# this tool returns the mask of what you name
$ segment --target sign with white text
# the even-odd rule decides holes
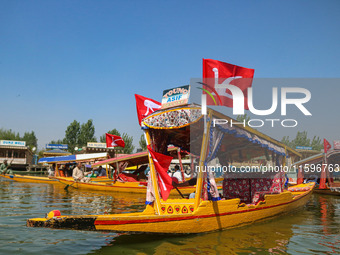
[[[312,150],[312,147],[308,146],[296,146],[296,149],[307,150]]]
[[[87,147],[96,148],[107,148],[106,143],[100,143],[92,142],[88,142],[87,145]]]
[[[166,90],[163,91],[163,95],[161,103],[162,103],[162,109],[188,104],[190,93],[190,86],[188,85],[184,85],[186,86],[181,86],[179,87]]]
[[[68,145],[66,144],[46,144],[46,149],[62,149],[66,150],[68,149]]]
[[[26,146],[26,142],[24,141],[20,141],[4,140],[0,140],[0,145],[15,146]]]

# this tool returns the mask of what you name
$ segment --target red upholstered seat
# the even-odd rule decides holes
[[[132,174],[126,173],[122,173],[118,175],[119,179],[120,179],[125,182],[137,182],[137,176]]]
[[[277,194],[283,192],[284,183],[284,179],[280,178],[282,173],[278,173],[272,178],[246,178],[224,179],[223,184],[223,197],[227,199],[240,198],[242,203],[251,203],[255,204],[260,201],[264,200],[264,196],[267,194]]]
[[[245,178],[235,179],[227,179],[229,178],[223,180],[223,197],[227,199],[240,198],[241,202],[244,203],[250,203],[251,199],[250,186],[250,179]]]

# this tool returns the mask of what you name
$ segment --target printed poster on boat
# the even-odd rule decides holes
[[[163,95],[161,103],[162,103],[162,109],[164,109],[177,106],[184,105],[188,104],[190,93],[190,86],[188,85],[183,85],[185,86],[175,87],[177,88],[168,89],[163,91]]]

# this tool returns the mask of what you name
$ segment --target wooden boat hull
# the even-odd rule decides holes
[[[35,176],[23,175],[19,175],[15,174],[11,175],[12,174],[7,174],[3,175],[3,173],[0,177],[1,177],[15,181],[21,182],[36,183],[44,183],[55,184],[59,184],[59,181],[56,179],[48,177]]]
[[[161,215],[156,214],[154,206],[148,205],[144,211],[140,213],[135,213],[111,215],[59,216],[51,218],[41,218],[31,219],[27,221],[27,225],[33,227],[69,228],[74,229],[100,230],[120,232],[140,232],[163,233],[198,233],[238,227],[294,210],[306,204],[311,195],[314,183],[298,185],[299,187],[306,188],[305,191],[286,191],[280,194],[266,195],[264,200],[255,205],[240,204],[240,199],[221,200],[216,202],[208,201],[202,201],[196,211],[193,211],[194,199],[182,200],[184,199],[169,199],[161,203]]]
[[[315,188],[314,191],[315,193],[329,195],[333,195],[340,196],[340,192],[334,191],[333,191],[330,189],[321,189]]]
[[[94,182],[94,181],[86,183],[84,182],[80,182],[70,181],[63,179],[58,178],[59,182],[63,184],[69,186],[67,187],[83,190],[94,190],[110,192],[118,192],[146,194],[147,187],[145,182],[112,182],[114,181],[108,182]],[[188,195],[191,193],[195,192],[195,187],[183,187],[179,188],[180,192],[184,195]],[[175,190],[171,190],[171,194],[177,195],[179,193]]]

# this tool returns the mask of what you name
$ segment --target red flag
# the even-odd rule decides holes
[[[142,120],[143,119],[147,116],[152,113],[156,110],[161,108],[161,103],[158,102],[152,99],[148,98],[135,94],[136,104],[138,119],[140,125]]]
[[[324,141],[324,151],[326,154],[328,150],[331,149],[331,145],[325,138]]]
[[[244,97],[244,109],[249,110],[247,100],[248,97],[247,92],[247,88],[251,87],[254,74],[254,69],[246,68],[215,60],[209,59],[203,59],[203,81],[204,83],[203,88],[207,91],[215,98],[207,97],[207,105],[221,105],[229,107],[233,107],[233,97],[229,89],[223,88],[215,88],[216,84],[234,85],[241,89],[243,93]]]
[[[107,147],[117,147],[117,146],[125,148],[123,147],[125,147],[125,143],[123,139],[119,136],[106,133],[106,143]]]
[[[158,177],[158,181],[161,193],[162,198],[165,202],[166,201],[169,195],[172,188],[173,188],[172,183],[172,179],[167,173],[169,167],[172,159],[174,158],[170,156],[169,156],[159,153],[153,151],[149,145],[147,147],[150,153],[154,163],[155,168],[157,172]]]

